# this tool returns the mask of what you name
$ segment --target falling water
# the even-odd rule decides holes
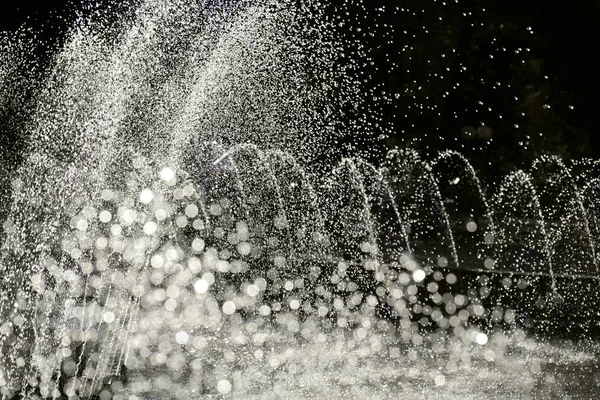
[[[80,18],[40,74],[22,72],[31,43],[17,35],[4,41],[0,72],[2,102],[22,101],[24,149],[2,185],[3,198],[9,199],[3,221],[0,266],[0,391],[2,398],[86,398],[115,399],[229,397],[240,398],[387,398],[394,393],[428,397],[489,396],[500,381],[515,382],[502,396],[509,398],[532,392],[547,360],[594,364],[599,348],[596,342],[566,351],[528,337],[529,329],[549,336],[561,329],[556,314],[568,313],[572,329],[588,339],[598,327],[597,286],[598,180],[574,180],[570,163],[541,157],[529,172],[513,172],[499,185],[485,183],[464,155],[449,151],[428,157],[408,148],[383,152],[375,138],[348,132],[345,109],[361,110],[363,95],[337,21],[327,17],[327,3],[286,1],[226,2],[179,0],[149,0]],[[556,175],[548,164],[558,165],[570,188],[562,196],[551,198]],[[31,85],[29,97],[18,98],[22,84]],[[544,322],[541,327],[522,322],[533,318]]]

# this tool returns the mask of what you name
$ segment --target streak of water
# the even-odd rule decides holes
[[[561,172],[566,178],[571,188],[576,200],[579,211],[581,215],[591,254],[592,261],[596,270],[600,275],[600,271],[597,258],[595,245],[593,239],[589,224],[589,215],[587,209],[585,208],[583,199],[581,193],[582,193],[576,186],[570,170],[564,163],[561,158],[554,156],[542,156],[534,161],[532,166],[535,171],[544,163],[557,165],[560,168]]]
[[[582,218],[587,243],[561,236],[572,254],[589,251],[596,271],[563,271],[555,259],[557,236],[547,210],[560,208],[563,203],[542,196],[531,175],[517,170],[500,185],[484,185],[466,156],[450,150],[427,159],[415,150],[393,150],[386,154],[374,136],[389,129],[367,122],[371,114],[349,122],[350,115],[389,92],[362,90],[365,78],[356,70],[364,49],[348,37],[343,19],[361,0],[349,0],[338,6],[322,1],[267,0],[232,2],[181,0],[143,0],[123,7],[128,13],[78,20],[37,81],[22,120],[28,140],[5,197],[10,199],[0,254],[0,397],[5,398],[93,398],[108,399],[234,397],[365,397],[403,392],[442,394],[475,365],[484,363],[493,374],[515,375],[507,331],[517,343],[525,342],[520,323],[535,311],[550,319],[553,312],[535,297],[544,295],[547,280],[553,295],[571,294],[572,325],[593,333],[593,311],[599,302],[588,293],[600,277],[595,236],[599,228],[596,200],[597,179],[584,183],[557,158],[542,158],[533,165],[537,179],[547,182],[557,177],[544,166],[557,165],[577,206],[563,220]],[[458,221],[465,216],[450,209],[443,195],[446,162],[457,162],[476,189],[469,200],[482,204],[493,240],[485,243],[501,254],[536,254],[541,246],[545,265],[530,272],[501,258],[485,260],[485,270],[461,251]],[[530,389],[543,369],[539,360],[529,357],[518,372]],[[17,81],[13,54],[0,55],[0,84]],[[534,233],[519,231],[528,218],[536,226]],[[488,200],[485,188],[499,188],[494,202]],[[0,105],[13,93],[2,85]],[[509,197],[516,192],[531,203],[523,204]],[[596,163],[581,176],[592,176]],[[444,257],[450,248],[452,263]]]

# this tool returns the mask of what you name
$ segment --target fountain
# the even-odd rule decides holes
[[[3,102],[25,84],[31,90],[18,120],[27,144],[2,188],[5,199],[0,260],[0,398],[70,398],[131,399],[188,398],[386,398],[399,392],[410,397],[513,397],[543,392],[542,381],[558,394],[570,389],[554,380],[565,366],[577,365],[591,375],[600,347],[592,340],[560,347],[545,339],[567,333],[587,340],[599,329],[597,239],[600,235],[596,162],[566,163],[555,157],[540,157],[528,171],[513,171],[499,185],[487,187],[465,155],[450,150],[428,157],[408,148],[383,152],[373,138],[366,145],[333,146],[348,142],[342,109],[361,103],[360,84],[348,77],[354,67],[339,42],[335,20],[327,19],[326,5],[311,1],[301,8],[291,1],[226,2],[179,0],[149,0],[114,11],[92,9],[73,26],[64,44],[52,55],[49,68],[23,75],[30,42],[15,36],[4,43],[0,69]],[[596,374],[585,390],[598,390]]]

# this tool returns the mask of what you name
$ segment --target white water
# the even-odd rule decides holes
[[[552,289],[587,307],[589,297],[574,284],[556,288],[556,278],[579,275],[598,280],[595,258],[593,195],[571,184],[570,202],[542,204],[528,173],[512,174],[489,202],[472,166],[460,154],[444,153],[431,162],[393,151],[381,168],[356,157],[341,159],[333,144],[345,134],[330,129],[342,119],[342,104],[358,105],[362,99],[350,74],[352,61],[344,61],[344,45],[318,2],[297,9],[292,2],[267,1],[216,10],[210,2],[146,1],[130,15],[99,14],[74,25],[64,46],[57,51],[46,75],[39,76],[23,130],[28,142],[7,191],[11,201],[4,227],[0,271],[0,392],[3,397],[41,397],[186,398],[228,396],[239,398],[511,398],[544,397],[543,385],[559,395],[574,390],[560,375],[561,368],[574,368],[592,391],[597,389],[597,345],[569,348],[533,340],[515,326],[520,314],[508,305],[489,309],[484,300],[492,289],[504,296],[537,293],[537,276],[550,276]],[[463,192],[484,205],[482,213],[467,220],[449,204],[439,168],[455,159],[470,184]],[[529,236],[525,250],[544,250],[531,261],[514,249],[513,229],[532,217],[540,228]],[[13,38],[3,54],[0,78],[10,89],[15,63],[28,45]],[[460,269],[509,275],[496,289],[482,276],[474,288],[460,277]],[[575,240],[567,255],[581,254],[572,265],[560,261],[560,238],[574,232],[587,240]],[[563,209],[562,225],[553,227],[544,215]],[[488,224],[463,240],[458,232],[481,222]],[[516,224],[507,209],[523,211]],[[509,273],[518,272],[531,280],[524,283]],[[496,319],[496,329],[482,321]],[[3,101],[13,93],[4,88]]]

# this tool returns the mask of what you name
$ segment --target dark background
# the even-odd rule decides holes
[[[455,149],[468,156],[479,169],[488,169],[493,176],[514,167],[526,168],[534,158],[542,154],[557,154],[566,159],[600,156],[600,138],[596,132],[594,114],[596,110],[599,6],[599,1],[553,2],[537,0],[465,0],[461,2],[433,0],[369,0],[364,8],[351,9],[348,17],[336,6],[343,1],[333,0],[330,12],[343,22],[348,39],[368,45],[366,49],[355,48],[355,75],[369,78],[363,89],[368,98],[364,105],[356,111],[348,130],[379,136],[390,146],[415,147],[427,152]],[[52,45],[73,21],[80,2],[68,3],[63,0],[24,0],[0,6],[0,30],[14,31],[24,24],[39,32],[37,36]],[[396,6],[405,10],[394,11]]]
[[[377,77],[362,90],[375,98],[358,111],[354,119],[361,120],[357,127],[370,126],[384,132],[390,145],[415,147],[431,154],[446,149],[458,150],[467,156],[484,176],[488,172],[494,178],[516,167],[528,169],[534,159],[543,154],[556,154],[566,160],[600,156],[600,137],[596,134],[594,114],[596,109],[598,42],[598,2],[563,3],[532,0],[499,2],[490,0],[434,1],[403,0],[397,2],[373,0],[365,11],[357,7],[351,14],[348,26],[362,26],[361,32],[349,28],[349,36],[361,43],[368,43],[368,50],[355,49],[367,61],[357,66],[357,75]],[[389,4],[399,5],[403,10],[391,12]],[[386,6],[385,12],[377,11]]]

